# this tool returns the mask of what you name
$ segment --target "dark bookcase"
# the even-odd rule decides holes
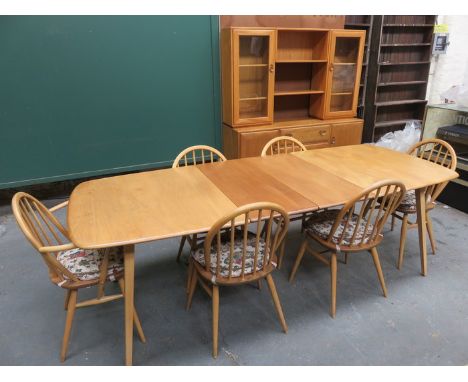
[[[436,16],[430,15],[390,15],[358,16],[354,15],[345,17],[345,28],[367,29],[365,52],[361,80],[359,111],[359,115],[364,118],[363,142],[375,142],[383,135],[388,132],[402,129],[408,120],[423,120],[426,102],[426,94],[430,65],[433,34],[433,29],[436,22]]]

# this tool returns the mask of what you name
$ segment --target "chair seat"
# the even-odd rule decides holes
[[[232,270],[232,277],[241,277],[242,271],[243,238],[239,237],[234,240],[234,248]],[[244,275],[252,274],[254,271],[254,264],[256,235],[249,233],[247,240],[245,262],[245,268]],[[221,245],[220,276],[227,277],[229,276],[230,263],[229,264],[230,252],[230,241],[222,241]],[[265,242],[263,238],[260,238],[258,248],[257,267],[257,271],[261,270],[263,266],[265,249]],[[216,275],[217,253],[216,244],[214,244],[211,249],[210,270],[213,275]],[[203,266],[205,266],[205,259],[204,248],[202,247],[196,250],[192,255],[193,259]]]
[[[340,211],[341,210],[327,210],[313,213],[306,223],[306,232],[317,236],[323,240],[327,240],[331,230]],[[342,240],[340,243],[341,236],[345,225],[345,221],[342,221],[336,230],[332,240],[334,244],[347,245],[345,246],[364,244],[368,242],[368,237],[361,244],[361,241],[364,235],[367,221],[363,219],[359,222],[358,230],[352,244],[351,241],[357,222],[359,216],[354,214],[348,224]],[[374,227],[370,222],[367,228],[367,234],[370,235]]]
[[[104,255],[104,250],[88,250],[77,248],[75,249],[58,252],[57,260],[68,270],[76,276],[79,280],[84,281],[94,280],[99,278],[99,268],[101,265]],[[123,251],[122,247],[110,248],[107,276],[107,280],[115,282],[124,270],[123,257]]]
[[[400,204],[397,208],[396,210],[403,213],[415,213],[417,212],[416,205],[416,199],[415,190],[411,190],[406,192]]]

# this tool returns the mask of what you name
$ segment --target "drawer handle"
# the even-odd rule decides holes
[[[320,129],[319,134],[322,136],[326,135],[326,130],[321,130]]]

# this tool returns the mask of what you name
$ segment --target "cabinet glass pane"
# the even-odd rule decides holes
[[[336,41],[333,61],[332,89],[330,109],[331,112],[347,111],[352,109],[354,94],[354,90],[356,79],[357,64],[360,40],[359,38],[343,37],[337,37]]]
[[[248,118],[254,118],[265,117],[267,116],[268,108],[267,99],[266,98],[262,99],[248,99],[240,100],[239,105],[239,116],[241,119]]]
[[[240,35],[239,41],[239,118],[257,118],[268,117],[269,56],[269,52],[270,36],[248,36]]]
[[[356,64],[347,65],[349,64],[344,65],[336,64],[334,66],[332,81],[332,93],[343,92],[353,92],[354,90],[356,70]]]
[[[338,94],[332,95],[331,99],[330,110],[332,112],[336,112],[350,110],[352,107],[353,95],[352,93],[350,94]]]
[[[247,98],[253,98],[266,97],[268,94],[268,82],[269,76],[268,67],[267,66],[263,67],[239,67],[239,94],[240,100]]]
[[[257,64],[261,64],[268,65],[269,60],[268,56],[269,48],[269,36],[239,36],[239,64],[242,65]]]
[[[360,40],[359,38],[343,37],[337,37],[335,46],[334,63],[356,63],[357,61],[359,50],[359,44]]]

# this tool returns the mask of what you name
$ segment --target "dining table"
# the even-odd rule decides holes
[[[67,218],[67,222],[72,242],[80,248],[93,249],[122,246],[124,259],[125,349],[125,365],[132,365],[135,256],[135,244],[205,232],[220,218],[242,205],[255,202],[266,201],[280,204],[288,214],[293,215],[341,205],[375,182],[386,179],[402,181],[407,190],[416,190],[417,218],[422,276],[427,274],[426,227],[425,215],[427,187],[454,179],[458,176],[456,172],[431,162],[407,154],[367,144],[318,149],[263,157],[253,157],[182,167],[156,170],[108,177],[83,182],[74,189],[70,197]]]

